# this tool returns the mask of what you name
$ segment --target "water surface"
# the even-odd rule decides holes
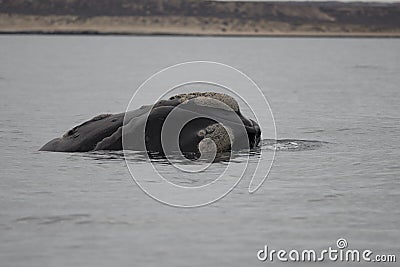
[[[265,244],[275,249],[323,249],[334,245],[338,237],[346,238],[351,248],[369,249],[383,253],[398,253],[400,246],[399,220],[400,182],[399,147],[400,115],[400,39],[227,38],[190,37],[10,36],[2,35],[0,39],[0,143],[1,147],[0,212],[0,261],[2,266],[177,266],[266,265],[257,261],[256,254]],[[144,194],[132,180],[124,161],[118,153],[81,153],[73,154],[37,152],[41,145],[85,120],[101,113],[124,111],[133,92],[151,74],[169,65],[192,60],[211,60],[231,65],[243,71],[255,80],[269,100],[276,122],[278,139],[287,139],[274,147],[265,139],[262,150],[277,149],[274,165],[266,182],[256,194],[247,194],[248,180],[243,180],[227,197],[207,207],[196,209],[179,209],[160,204]],[[160,162],[158,166],[168,171],[169,165]],[[224,163],[213,165],[217,172]],[[187,176],[183,182],[191,183]]]

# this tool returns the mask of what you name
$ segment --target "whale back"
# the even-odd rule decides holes
[[[164,121],[173,110],[182,114],[189,109],[200,114],[205,114],[209,116],[200,116],[184,125],[179,134],[179,145],[182,152],[198,152],[202,149],[207,149],[207,143],[202,140],[210,140],[214,141],[219,152],[229,150],[235,147],[239,149],[248,146],[252,147],[257,146],[260,140],[261,132],[257,123],[244,117],[241,113],[237,101],[232,97],[225,94],[210,92],[198,92],[186,94],[180,94],[158,102],[153,105],[143,106],[135,110],[124,113],[99,115],[71,129],[61,137],[52,140],[43,146],[40,150],[45,151],[76,152],[84,152],[96,150],[123,150],[122,142],[123,134],[134,136],[125,143],[125,149],[164,153],[161,138]],[[237,117],[241,121],[240,125],[233,124],[228,127],[220,124],[218,120],[229,122],[238,121]],[[239,131],[240,127],[244,127],[245,131]],[[235,144],[230,144],[233,139]]]

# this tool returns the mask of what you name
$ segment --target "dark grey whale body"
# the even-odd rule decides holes
[[[216,144],[217,152],[222,152],[247,147],[252,148],[259,145],[261,134],[260,127],[255,121],[246,118],[241,114],[238,103],[231,97],[224,94],[205,92],[176,95],[166,100],[162,100],[153,105],[148,105],[126,113],[112,114],[102,114],[71,129],[61,137],[51,140],[39,150],[44,151],[71,152],[84,152],[100,150],[123,150],[123,134],[129,134],[136,137],[124,143],[124,149],[164,153],[161,135],[164,122],[173,111],[182,117],[189,113],[206,114],[197,117],[185,124],[179,133],[179,147],[182,152],[192,152],[197,153],[207,149],[207,140],[211,140]],[[222,126],[221,121],[227,122]],[[239,120],[241,125],[237,125]]]

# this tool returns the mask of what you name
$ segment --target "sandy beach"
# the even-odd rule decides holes
[[[378,29],[362,27],[358,25],[339,25],[332,23],[322,23],[318,26],[306,23],[300,25],[294,26],[286,22],[262,20],[245,20],[237,19],[193,17],[166,16],[100,16],[84,18],[68,15],[55,15],[47,16],[25,15],[15,14],[11,15],[5,14],[0,14],[0,33],[31,33],[54,34],[126,34],[149,35],[173,35],[238,36],[330,36],[335,37],[339,36],[380,37],[400,37],[400,29],[394,29],[390,31]]]

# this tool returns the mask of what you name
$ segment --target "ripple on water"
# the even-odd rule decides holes
[[[185,164],[198,164],[199,161],[194,153],[189,153],[185,154],[185,158],[190,160],[182,160],[179,154],[175,155],[169,155],[168,159],[163,155],[159,153],[148,153],[141,151],[93,151],[95,152],[77,153],[73,153],[71,157],[85,158],[96,161],[100,164],[103,164],[114,161],[122,161],[126,160],[133,163],[141,163],[150,162],[165,165],[171,165],[171,162],[177,162]],[[232,153],[228,152],[222,153],[218,153],[213,163],[218,163],[225,164],[231,162],[242,162],[242,160],[248,157],[256,157],[260,156],[261,152],[266,150],[275,151],[299,151],[314,150],[320,148],[325,145],[329,144],[329,142],[314,140],[290,139],[282,139],[278,140],[272,139],[262,139],[260,147],[246,151],[236,151]]]
[[[285,139],[278,140],[268,139],[264,139],[262,142],[262,149],[280,151],[299,151],[314,150],[319,148],[323,146],[324,145],[329,144],[328,142],[313,140],[307,140]]]
[[[88,214],[66,214],[64,215],[44,216],[27,216],[18,218],[14,221],[17,223],[28,223],[47,224],[54,224],[69,221],[80,221],[80,220],[89,218],[91,216]]]

